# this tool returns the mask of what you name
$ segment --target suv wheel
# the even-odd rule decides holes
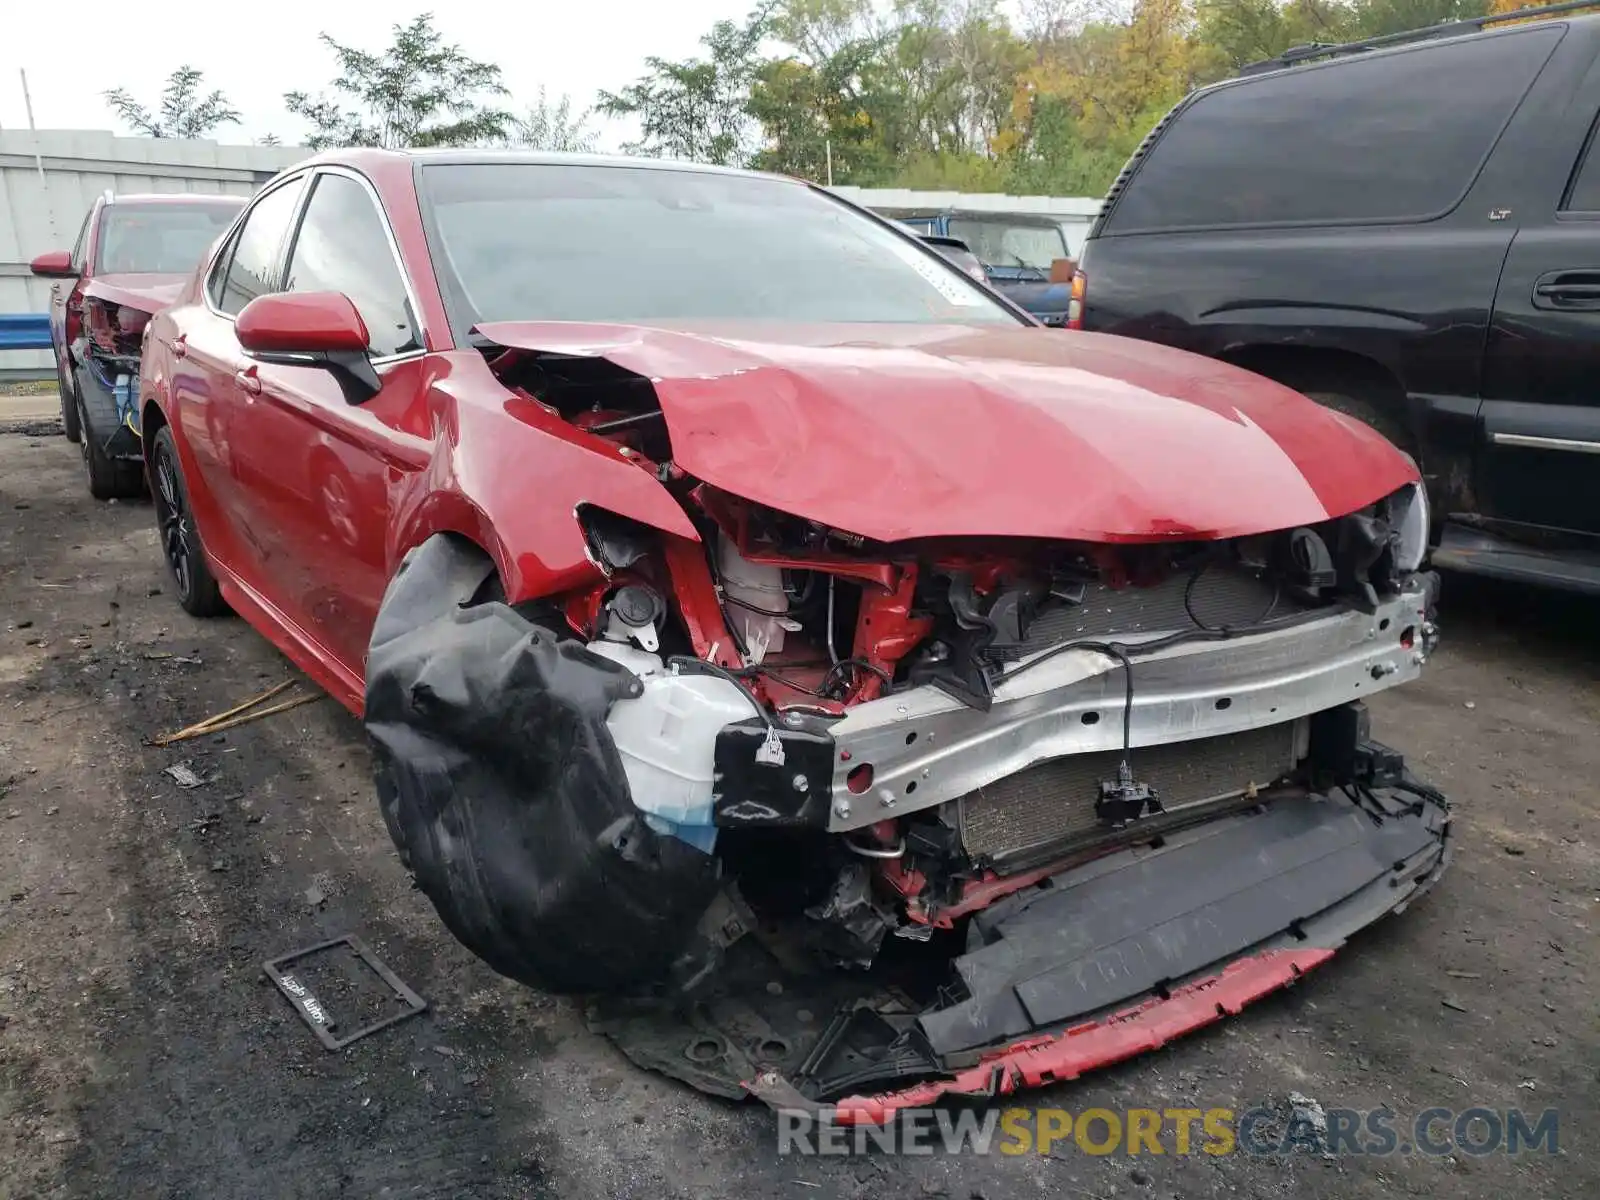
[[[58,363],[58,386],[64,434],[68,441],[75,444],[80,443],[81,433],[78,406],[76,398],[77,388],[74,370],[69,363],[63,367]]]
[[[143,490],[142,463],[109,458],[99,446],[88,418],[86,406],[81,389],[74,378],[73,397],[80,427],[79,444],[89,482],[90,494],[100,500],[131,498],[141,495]]]

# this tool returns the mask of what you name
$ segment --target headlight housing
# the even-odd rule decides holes
[[[1413,571],[1419,569],[1428,551],[1431,526],[1431,515],[1425,483],[1419,481],[1408,485],[1391,495],[1389,502],[1391,528],[1398,538],[1395,554],[1396,567],[1404,571]]]

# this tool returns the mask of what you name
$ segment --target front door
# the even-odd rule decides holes
[[[328,366],[246,361],[240,373],[236,448],[249,483],[242,489],[251,522],[275,571],[274,584],[284,615],[359,682],[373,623],[387,583],[390,498],[400,490],[406,475],[427,465],[431,441],[412,432],[409,417],[421,402],[422,337],[413,325],[406,287],[376,197],[363,181],[341,170],[318,172],[288,252],[283,291],[338,291],[352,299],[368,328],[370,353],[382,384],[377,395],[360,396]]]

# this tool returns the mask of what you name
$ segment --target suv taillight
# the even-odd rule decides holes
[[[1080,331],[1083,327],[1084,302],[1086,294],[1087,281],[1085,273],[1080,269],[1075,271],[1072,280],[1065,328]]]

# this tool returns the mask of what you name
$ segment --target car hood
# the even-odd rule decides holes
[[[1133,339],[1026,327],[719,324],[717,329],[593,324],[508,322],[480,324],[478,334],[499,345],[536,352],[601,357],[651,380],[662,408],[676,461],[689,474],[736,495],[849,532],[885,542],[936,536],[1011,536],[1123,542],[1226,538],[1312,524],[1365,507],[1418,476],[1413,463],[1373,430],[1265,379],[1208,358]]]
[[[84,294],[153,314],[174,303],[178,298],[187,280],[187,276],[162,273],[114,273],[93,276],[85,286]]]

